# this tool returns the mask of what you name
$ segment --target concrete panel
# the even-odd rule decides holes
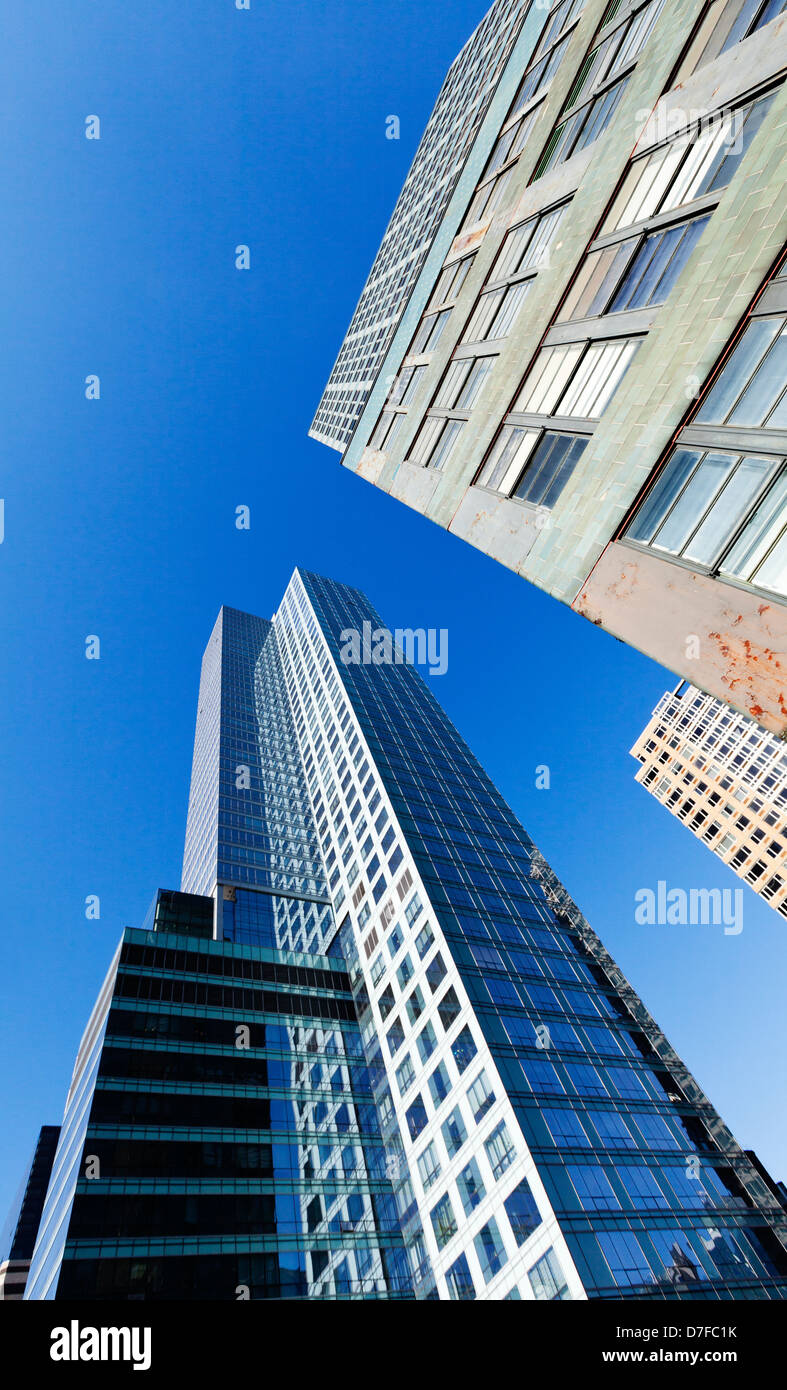
[[[423,512],[427,510],[433,494],[440,481],[441,473],[405,461],[397,468],[389,488],[390,494],[414,509]]]
[[[538,536],[536,516],[517,503],[479,488],[472,487],[467,490],[448,528],[450,532],[480,549],[516,572]]]
[[[779,603],[618,542],[608,545],[571,607],[577,612],[701,688],[735,706],[778,735],[787,731],[787,608]]]

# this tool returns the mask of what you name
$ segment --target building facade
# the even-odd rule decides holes
[[[402,314],[342,458],[345,466],[514,570],[593,622],[780,734],[787,725],[783,654],[787,651],[787,394],[785,237],[787,20],[780,0],[562,0],[549,9],[531,4]]]
[[[342,452],[350,441],[441,221],[458,178],[472,150],[480,127],[495,94],[497,83],[521,29],[530,0],[497,0],[450,68],[376,256],[311,427],[311,436]]]
[[[224,608],[203,661],[182,892],[158,894],[145,931],[127,930],[80,1049],[26,1297],[548,1299],[783,1298],[787,1292],[787,1212],[776,1191],[735,1140],[400,649],[383,662],[349,659],[348,633],[388,631],[360,592],[299,569],[271,623]]]
[[[43,1126],[39,1133],[30,1166],[8,1216],[0,1238],[0,1301],[20,1301],[23,1296],[50,1178],[60,1131],[58,1126]]]
[[[767,733],[756,722],[684,681],[672,692],[665,693],[630,753],[641,762],[635,778],[782,916],[787,916],[787,750],[783,741]]]

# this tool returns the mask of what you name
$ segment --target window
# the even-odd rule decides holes
[[[485,1190],[478,1165],[475,1159],[471,1159],[467,1166],[457,1175],[457,1186],[465,1215],[470,1215],[475,1208],[479,1205],[485,1194]]]
[[[415,1024],[422,1013],[424,1008],[424,999],[420,988],[416,986],[406,1003],[406,1008],[409,1019],[411,1023]]]
[[[408,352],[408,356],[421,356],[432,352],[439,342],[452,310],[448,309],[425,315],[421,322]]]
[[[408,1053],[396,1071],[396,1078],[398,1087],[401,1095],[404,1096],[415,1080],[415,1069]]]
[[[699,423],[756,428],[787,429],[787,317],[781,315],[752,318],[734,351],[714,385],[697,412],[695,420]]]
[[[422,905],[419,895],[415,893],[405,907],[405,915],[408,925],[411,926],[421,911]]]
[[[699,68],[733,47],[779,15],[785,9],[785,0],[710,0],[705,9],[701,24],[686,53],[672,84],[674,86]]]
[[[441,954],[438,952],[433,958],[426,969],[426,979],[432,993],[438,988],[447,974],[447,970],[443,961]]]
[[[449,1158],[453,1158],[459,1151],[466,1140],[467,1134],[460,1109],[457,1106],[442,1125],[441,1130]]]
[[[434,408],[469,411],[476,403],[496,361],[494,355],[475,358],[469,357],[452,361],[443,379],[433,402]]]
[[[401,1021],[397,1018],[390,1026],[386,1034],[389,1050],[392,1056],[394,1055],[403,1044],[405,1036],[405,1032]]]
[[[489,1084],[485,1071],[482,1070],[470,1087],[467,1094],[473,1116],[477,1124],[494,1103],[496,1097]]]
[[[603,1169],[597,1167],[573,1165],[569,1164],[566,1169],[577,1193],[582,1209],[588,1211],[608,1211],[619,1210],[621,1205]]]
[[[523,1179],[504,1202],[505,1210],[517,1245],[522,1245],[541,1223],[540,1212],[527,1180]]]
[[[477,1048],[469,1027],[464,1027],[453,1043],[451,1048],[458,1070],[461,1074],[477,1054]]]
[[[378,1003],[381,1016],[384,1022],[395,1005],[395,997],[391,986],[388,986],[379,997]]]
[[[644,235],[631,237],[587,256],[560,314],[560,319],[579,319],[658,305],[666,300],[709,220],[709,216],[704,216]]]
[[[550,1248],[527,1273],[535,1300],[548,1301],[569,1299],[570,1295],[566,1280],[554,1250]]]
[[[590,1140],[576,1113],[570,1110],[545,1108],[542,1113],[557,1147],[590,1147]]]
[[[549,264],[549,253],[567,204],[563,204],[517,225],[508,231],[489,276],[488,284],[494,284],[528,272],[533,274]]]
[[[422,1062],[426,1062],[437,1046],[437,1038],[433,1027],[431,1023],[427,1023],[418,1036],[417,1041],[417,1046]]]
[[[640,1208],[666,1208],[669,1204],[657,1180],[649,1168],[623,1165],[616,1168],[617,1173],[635,1207]],[[695,1200],[699,1203],[699,1196],[695,1189]]]
[[[601,339],[544,347],[539,353],[477,477],[476,484],[543,508],[552,509],[565,487],[585,449],[592,429],[592,422],[600,418],[628,368],[641,339],[635,337],[609,340]],[[581,432],[548,427],[552,417],[582,420]]]
[[[427,1125],[428,1118],[425,1106],[420,1094],[406,1112],[406,1118],[410,1136],[414,1141]]]
[[[518,283],[489,290],[482,294],[468,322],[461,340],[462,343],[477,343],[489,340],[499,340],[505,338],[510,332],[522,307],[529,285],[526,280]]]
[[[615,1284],[622,1287],[629,1287],[653,1282],[652,1272],[637,1238],[632,1232],[618,1231],[616,1232],[599,1232],[598,1239],[602,1252],[609,1267]]]
[[[427,416],[417,434],[408,456],[409,462],[441,471],[450,458],[466,421]]]
[[[496,1181],[513,1161],[516,1156],[516,1151],[508,1133],[505,1123],[501,1122],[492,1132],[485,1145],[488,1160],[494,1177]]]
[[[413,975],[413,969],[409,955],[405,954],[397,971],[397,979],[401,988],[404,989]]]
[[[580,342],[545,348],[538,355],[515,404],[515,411],[519,413],[599,419],[622,379],[639,344],[639,340],[616,339],[609,341]]]
[[[440,1062],[429,1078],[428,1083],[434,1106],[437,1110],[451,1090],[451,1083],[449,1074],[445,1064]]]
[[[506,1251],[496,1223],[493,1217],[474,1238],[474,1245],[484,1279],[487,1283],[497,1274],[507,1261]]]
[[[434,941],[434,935],[430,925],[427,922],[415,938],[415,946],[420,958],[423,959],[429,950]]]
[[[444,267],[436,283],[428,309],[433,310],[438,307],[443,307],[448,303],[453,303],[457,298],[475,258],[474,254],[455,261]]]
[[[478,481],[480,485],[544,508],[553,508],[589,441],[585,437],[551,431],[528,430],[505,426],[492,453]]]
[[[685,559],[698,566],[787,596],[787,510],[787,476],[783,460],[722,451],[677,447],[628,531],[627,538]]]
[[[728,185],[750,145],[774,99],[774,94],[770,93],[735,111],[719,111],[707,121],[634,161],[602,229],[604,235],[665,213],[711,193],[720,193]]]
[[[431,1211],[430,1216],[438,1248],[442,1249],[446,1246],[458,1229],[457,1223],[449,1195],[445,1194]]]
[[[561,116],[536,167],[531,183],[552,168],[588,146],[600,136],[610,123],[628,82],[631,71],[663,7],[664,0],[649,0],[631,12],[613,28],[609,22],[599,30],[600,40],[587,55],[570,90]],[[618,6],[614,4],[611,17],[613,22]]]
[[[444,1029],[448,1031],[459,1014],[461,1009],[460,1003],[453,987],[449,987],[438,1004],[438,1015]]]
[[[440,1175],[441,1167],[434,1143],[430,1143],[419,1157],[417,1161],[419,1174],[424,1190],[428,1190]]]
[[[468,1262],[465,1255],[461,1254],[458,1258],[449,1268],[446,1274],[446,1281],[451,1300],[458,1301],[474,1300],[475,1296],[475,1290]]]
[[[636,512],[623,538],[646,546],[710,574],[785,597],[787,593],[787,314],[777,311],[782,280],[766,286],[733,349]]]

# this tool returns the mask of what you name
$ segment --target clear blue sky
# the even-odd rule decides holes
[[[296,563],[362,587],[390,624],[450,629],[450,665],[434,690],[745,1147],[755,1147],[776,1176],[787,1176],[784,1023],[787,925],[745,887],[745,927],[737,938],[711,927],[638,927],[633,893],[664,878],[674,887],[739,887],[739,881],[636,784],[628,749],[673,677],[341,468],[336,453],[306,438],[309,422],[447,66],[485,10],[484,1],[254,0],[246,13],[229,0],[43,1],[9,8],[0,97],[7,135],[0,149],[5,210],[0,226],[6,322],[3,338],[5,542],[0,547],[3,654],[0,699],[4,929],[0,935],[2,1095],[0,1225],[41,1122],[59,1123],[77,1044],[124,923],[138,926],[156,887],[178,887],[200,658],[221,602],[270,616]],[[234,247],[251,245],[251,272],[235,271]],[[84,400],[84,378],[101,376],[101,401]],[[101,661],[84,659],[85,636],[101,636]],[[101,141],[84,139],[85,117],[101,116]],[[101,920],[84,919],[85,896],[101,896]],[[238,504],[251,506],[251,531],[233,526]],[[534,788],[538,764],[551,766],[551,790]],[[401,141],[384,138],[389,114],[401,117]]]

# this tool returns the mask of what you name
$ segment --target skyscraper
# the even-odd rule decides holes
[[[17,1301],[22,1299],[50,1178],[59,1136],[59,1128],[55,1126],[43,1126],[39,1133],[29,1169],[13,1204],[0,1237],[0,1300]]]
[[[628,643],[780,734],[787,724],[783,653],[787,650],[787,378],[784,349],[787,307],[782,209],[787,178],[787,21],[783,0],[562,0],[549,8],[532,1],[510,52],[492,45],[467,74],[479,91],[496,87],[450,195],[431,228],[429,249],[402,224],[403,249],[419,253],[370,389],[368,380],[343,451],[343,465],[472,544]]]
[[[641,764],[635,778],[772,906],[787,917],[787,753],[784,742],[768,734],[756,722],[684,681],[674,691],[665,693],[631,751]]]
[[[299,569],[271,622],[223,608],[203,659],[182,891],[157,894],[147,931],[127,930],[80,1050],[26,1297],[565,1299],[783,1297],[787,1289],[787,1211],[717,1114],[362,593]]]

